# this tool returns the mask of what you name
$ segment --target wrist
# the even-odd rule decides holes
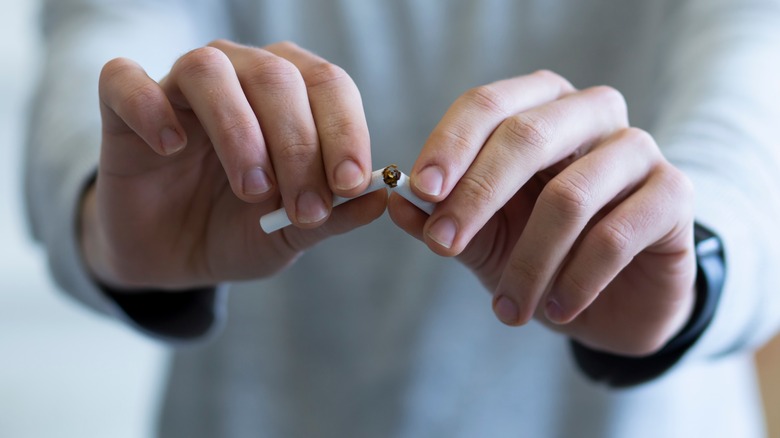
[[[658,377],[674,366],[704,333],[714,317],[721,295],[726,272],[726,262],[722,243],[716,234],[697,222],[695,226],[695,238],[697,269],[693,307],[684,325],[670,341],[660,350],[650,356],[642,357],[628,357],[597,351],[575,341],[571,341],[574,357],[581,371],[594,381],[600,381],[614,387],[623,387],[643,383]]]
[[[80,201],[78,224],[78,239],[81,256],[90,276],[98,283],[108,285],[118,286],[117,282],[111,280],[109,263],[110,257],[103,239],[98,216],[96,190],[96,185],[94,181],[85,188]]]

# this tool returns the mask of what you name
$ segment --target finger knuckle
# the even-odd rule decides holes
[[[516,287],[531,287],[540,283],[543,272],[540,266],[537,265],[522,257],[515,257],[509,260],[509,268],[516,278],[518,278],[520,284],[514,285]]]
[[[647,156],[652,159],[661,156],[660,151],[652,135],[642,129],[634,127],[629,127],[620,131],[617,137],[619,141],[633,148],[640,153]]]
[[[470,201],[477,205],[489,205],[495,200],[499,191],[499,184],[496,178],[487,173],[476,173],[472,171],[463,176],[460,181],[459,185],[463,195]]]
[[[127,110],[137,113],[144,114],[154,110],[163,98],[162,94],[157,84],[150,79],[142,80],[137,74],[141,69],[132,61],[119,58],[108,62],[101,72],[100,84],[102,97],[110,106]]]
[[[317,141],[308,139],[298,136],[294,138],[288,138],[285,144],[281,145],[279,152],[280,156],[285,162],[298,163],[302,163],[310,161],[318,147]]]
[[[560,75],[553,71],[548,69],[539,69],[532,73],[532,75],[538,76],[542,78],[555,81],[563,79]]]
[[[128,81],[127,79],[136,67],[132,61],[122,58],[116,58],[106,63],[103,67],[100,73],[98,85],[100,97],[112,106],[115,102],[117,94],[121,94]]]
[[[191,77],[203,77],[210,78],[218,76],[220,72],[229,61],[225,53],[218,49],[210,46],[206,46],[192,50],[181,57],[174,66],[173,70],[182,76]]]
[[[621,129],[610,138],[610,142],[620,147],[630,148],[630,153],[648,164],[651,169],[664,160],[662,153],[655,140],[648,132],[640,128],[634,127],[628,127]]]
[[[283,40],[273,44],[273,47],[280,49],[278,50],[289,51],[297,51],[301,50],[300,46],[297,44],[289,40]]]
[[[601,101],[599,106],[607,110],[616,117],[620,117],[627,126],[627,114],[628,112],[626,99],[621,92],[615,88],[607,85],[593,86],[589,91]]]
[[[537,156],[542,156],[551,143],[553,134],[552,128],[549,121],[539,115],[519,114],[504,120],[500,126],[503,136],[507,138],[508,142],[513,145],[520,146]]]
[[[681,171],[669,163],[664,161],[659,167],[657,171],[663,188],[673,199],[680,199],[687,203],[692,203],[695,189],[691,180]]]
[[[635,145],[644,146],[655,146],[655,141],[651,135],[646,131],[640,128],[634,127],[629,127],[622,130],[620,134],[623,140],[627,142]]]
[[[508,105],[506,97],[493,86],[489,84],[476,87],[469,90],[463,95],[463,99],[469,104],[476,107],[481,111],[493,114],[505,114],[508,110]]]
[[[225,121],[225,122],[221,128],[226,138],[230,139],[233,143],[238,145],[247,144],[252,144],[257,142],[258,125],[256,119],[241,115],[236,115]]]
[[[546,69],[540,69],[531,74],[541,78],[546,82],[556,84],[562,91],[567,92],[573,91],[575,88],[569,81],[559,74],[553,71]]]
[[[207,46],[216,47],[225,47],[236,46],[237,44],[229,40],[222,38],[218,38],[211,41],[207,44]]]
[[[135,69],[136,65],[134,62],[124,58],[116,58],[107,62],[103,67],[100,74],[99,83],[102,85],[107,85],[116,83],[119,80],[127,73]]]
[[[331,140],[334,144],[349,143],[361,135],[364,131],[363,125],[355,120],[353,115],[346,112],[331,114],[327,120],[318,123],[318,130],[321,137],[322,138]]]
[[[608,85],[599,85],[591,88],[592,93],[596,94],[598,96],[606,102],[616,106],[625,108],[627,104],[623,95],[620,91],[613,87]]]
[[[581,311],[584,304],[590,301],[593,296],[598,295],[600,291],[596,290],[578,275],[571,272],[563,272],[561,280],[561,288],[568,296],[567,301],[571,306],[573,311]]]
[[[590,184],[586,176],[579,172],[574,171],[570,171],[565,174],[560,174],[549,182],[542,192],[540,199],[565,216],[569,217],[580,218],[586,216],[592,208],[593,202],[593,196],[589,188]]]
[[[337,65],[326,61],[322,61],[316,63],[307,69],[304,75],[304,78],[308,87],[315,88],[341,82],[349,78],[349,77],[345,70]]]
[[[687,204],[692,206],[695,195],[695,187],[693,183],[689,177],[682,172],[675,168],[675,174],[678,178],[677,182],[680,188],[680,191],[683,197],[687,200]]]
[[[244,79],[249,86],[263,86],[286,87],[296,83],[302,82],[301,74],[295,65],[291,62],[283,58],[274,55],[261,49],[257,49],[257,55],[244,75]]]
[[[462,126],[456,124],[444,127],[434,130],[430,137],[429,142],[433,144],[440,145],[446,148],[447,152],[456,156],[464,156],[474,148],[474,142],[469,136],[469,130]]]
[[[160,104],[163,98],[156,84],[147,82],[128,90],[123,99],[124,105],[126,108],[140,114],[147,114],[152,113],[155,108]]]
[[[596,237],[596,241],[603,254],[609,258],[616,258],[625,255],[628,251],[631,245],[635,232],[634,227],[631,222],[623,218],[619,217],[605,221],[595,228],[594,231]]]

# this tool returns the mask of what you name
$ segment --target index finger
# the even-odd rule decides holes
[[[252,108],[247,100],[230,59],[220,50],[210,47],[202,47],[189,52],[177,60],[168,76],[160,84],[175,107],[192,110],[205,130],[224,169],[233,192],[244,201],[256,202],[267,198],[274,184],[273,172],[261,130]]]
[[[331,190],[337,195],[344,197],[353,197],[363,191],[370,183],[371,164],[370,142],[368,128],[358,88],[347,73],[340,67],[292,43],[286,42],[267,46],[266,50],[286,59],[295,65],[300,71],[307,89],[311,109],[321,146],[325,170]]]
[[[234,66],[238,78],[262,131],[278,182],[278,186],[282,201],[289,218],[298,226],[312,228],[320,225],[330,216],[332,195],[325,182],[320,145],[306,90],[298,68],[288,60],[265,49],[246,46],[223,40],[218,40],[210,44],[226,54]]]
[[[562,77],[545,69],[532,74],[499,81],[472,89],[459,97],[447,111],[426,142],[410,174],[412,185],[416,193],[424,199],[436,202],[443,200],[466,172],[489,137],[507,117],[529,109],[558,99],[575,91],[574,87]]]
[[[570,156],[576,155],[616,130],[627,125],[625,102],[618,92],[606,87],[596,87],[569,95],[560,99],[507,118],[491,136],[447,199],[440,203],[426,225],[426,232],[431,248],[443,255],[458,255],[491,217],[505,205],[533,175]]]

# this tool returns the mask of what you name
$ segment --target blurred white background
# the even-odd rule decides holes
[[[35,1],[0,0],[0,120],[0,150],[3,154],[0,164],[0,359],[0,437],[148,437],[153,429],[167,356],[161,347],[79,306],[56,289],[46,269],[44,253],[30,239],[24,222],[21,175],[27,100],[34,84],[40,53],[36,22],[39,4]]]

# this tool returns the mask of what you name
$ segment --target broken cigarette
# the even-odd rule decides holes
[[[433,211],[435,204],[421,199],[414,194],[409,185],[409,178],[394,165],[391,165],[384,168],[372,172],[371,181],[367,189],[355,197],[351,198],[347,198],[336,196],[333,197],[333,205],[334,207],[356,198],[380,189],[386,187],[402,196],[423,211],[430,215]],[[290,225],[291,222],[283,207],[261,217],[260,222],[261,228],[268,234]]]
[[[429,215],[431,215],[434,209],[436,204],[431,202],[425,201],[415,195],[411,189],[410,178],[404,173],[399,171],[400,176],[392,187],[391,190],[398,194]]]

